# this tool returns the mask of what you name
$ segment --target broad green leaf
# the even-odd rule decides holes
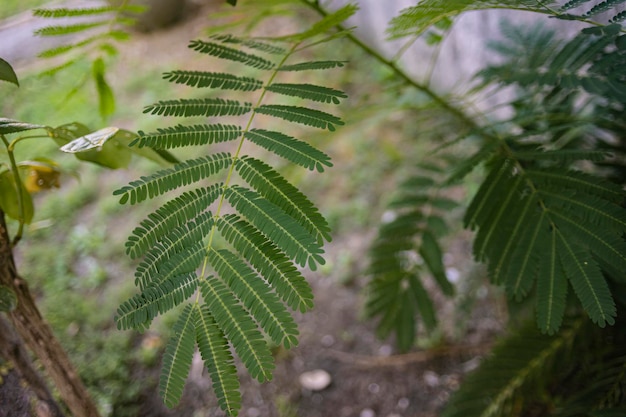
[[[12,67],[8,62],[1,58],[0,59],[0,80],[6,81],[14,84],[19,86],[19,82],[17,76],[14,71]]]
[[[123,168],[127,167],[131,159],[131,151],[128,147],[113,139],[119,133],[119,129],[115,127],[109,127],[90,133],[78,137],[60,148],[63,152],[74,153],[78,159],[89,161],[108,168],[115,169]],[[57,137],[59,141],[63,141],[62,137],[67,137],[72,135],[71,131],[61,131]],[[74,131],[80,132],[84,132],[85,128],[84,126],[76,124]],[[127,133],[122,133],[123,137]],[[59,133],[55,131],[55,135]]]
[[[27,191],[22,182],[20,182],[22,202],[22,211],[20,211],[18,188],[14,175],[11,171],[5,171],[0,174],[0,208],[10,217],[19,221],[23,221],[26,225],[31,223],[34,213],[34,208],[31,194]]]
[[[113,114],[115,110],[115,98],[112,90],[105,78],[105,74],[106,70],[104,62],[100,57],[93,62],[92,70],[92,74],[98,94],[99,104],[99,110],[100,116],[104,119]]]
[[[38,129],[42,128],[46,128],[46,126],[42,125],[28,123],[22,122],[16,120],[5,118],[0,118],[0,134],[4,135],[24,131]]]
[[[101,149],[106,142],[108,140],[114,136],[120,129],[116,127],[107,127],[80,137],[66,144],[60,148],[61,151],[71,153],[83,152],[94,149]]]

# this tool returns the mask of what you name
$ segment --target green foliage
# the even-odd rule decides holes
[[[620,387],[625,379],[623,341],[623,334],[619,327],[600,329],[584,319],[571,317],[566,320],[561,331],[553,336],[543,335],[530,323],[500,342],[478,370],[470,375],[446,407],[442,417],[478,415],[485,417],[537,414],[534,415],[580,416],[620,415],[625,409]]]
[[[317,108],[310,108],[308,102],[338,104],[346,95],[341,91],[324,86],[278,82],[282,70],[330,69],[344,65],[340,62],[287,64],[297,50],[308,47],[305,42],[324,32],[353,13],[355,9],[349,5],[316,25],[311,30],[279,40],[244,38],[227,35],[213,35],[209,41],[193,40],[188,47],[198,53],[233,62],[254,71],[252,76],[217,72],[176,70],[165,73],[164,79],[187,87],[236,92],[239,97],[250,97],[249,102],[217,97],[163,100],[146,107],[144,112],[160,116],[185,117],[238,117],[243,123],[179,124],[149,133],[141,132],[131,145],[165,149],[193,146],[206,148],[207,155],[182,161],[169,168],[141,178],[115,191],[122,203],[135,204],[174,191],[182,190],[139,224],[126,243],[127,253],[133,258],[143,257],[134,276],[140,292],[119,306],[116,319],[119,329],[147,329],[155,317],[184,303],[165,353],[160,382],[160,392],[166,404],[171,407],[179,401],[196,343],[207,367],[221,408],[230,415],[236,415],[241,405],[238,379],[230,349],[235,352],[251,376],[261,381],[271,379],[274,364],[267,336],[273,344],[288,348],[297,344],[297,326],[288,308],[304,311],[312,307],[312,292],[296,265],[314,268],[323,263],[323,243],[330,240],[330,227],[310,200],[269,164],[243,151],[243,145],[256,145],[305,168],[321,171],[331,165],[329,157],[305,142],[281,132],[259,128],[279,119],[331,131],[343,124],[340,118]],[[300,100],[301,105],[270,102],[269,91],[276,100],[282,97]],[[210,146],[218,143],[231,146],[232,151],[212,151]]]
[[[114,94],[106,78],[107,68],[107,58],[118,53],[115,44],[128,38],[127,28],[134,23],[133,19],[127,17],[129,13],[137,13],[144,10],[142,6],[130,5],[124,2],[116,6],[61,8],[38,8],[33,11],[33,16],[52,21],[56,19],[65,19],[63,24],[51,24],[35,31],[35,35],[45,37],[62,37],[69,38],[68,42],[41,52],[40,56],[44,58],[54,58],[61,61],[55,67],[44,72],[50,75],[67,68],[88,57],[91,64],[91,78],[94,83],[98,96],[100,116],[105,120],[115,112]],[[84,77],[76,88],[87,82],[88,78]],[[81,40],[74,42],[78,34]]]
[[[393,38],[398,38],[408,36],[416,36],[423,33],[432,26],[451,18],[453,18],[464,12],[500,8],[507,8],[531,11],[543,13],[553,2],[539,2],[532,0],[503,0],[499,1],[483,0],[425,0],[420,2],[415,6],[409,7],[401,11],[400,14],[391,20],[388,30],[389,35]]]
[[[480,147],[452,167],[445,185],[455,184],[480,165],[486,172],[464,215],[464,226],[476,231],[472,249],[475,259],[486,264],[492,283],[503,286],[508,297],[517,302],[529,297],[534,305],[536,326],[526,326],[495,349],[492,357],[469,377],[444,411],[445,416],[565,415],[569,416],[620,415],[624,408],[620,387],[624,376],[622,343],[624,302],[623,287],[626,264],[626,227],[623,120],[626,103],[622,28],[616,24],[595,24],[568,40],[556,39],[555,34],[538,26],[529,29],[509,24],[503,26],[504,40],[491,46],[504,57],[501,63],[487,67],[478,74],[479,88],[515,88],[514,98],[507,104],[511,115],[479,124],[445,102],[444,106],[470,129],[440,148],[476,138]],[[383,336],[395,328],[399,347],[409,348],[415,335],[415,299],[407,294],[414,292],[420,276],[413,275],[414,264],[401,257],[413,252],[416,237],[426,242],[430,232],[418,226],[431,202],[421,194],[402,205],[407,214],[382,227],[372,249],[373,278],[369,287],[369,309],[383,317],[379,326]],[[582,20],[615,7],[620,2],[604,1],[577,15],[559,14],[583,6],[583,2],[568,2],[557,12],[547,8],[533,9],[537,4],[501,2],[424,2],[403,11],[390,25],[390,34],[395,37],[421,34],[440,19],[471,10],[495,7],[528,9],[562,18]],[[392,272],[395,279],[383,281],[375,269]],[[417,182],[424,190],[437,181],[427,177]]]
[[[444,170],[439,166],[431,163],[422,165],[416,174],[411,176],[398,187],[398,194],[389,205],[388,215],[394,218],[381,226],[370,252],[370,271],[372,278],[368,285],[368,298],[366,306],[366,313],[370,318],[381,316],[377,331],[380,337],[386,337],[391,331],[395,331],[398,348],[405,351],[411,348],[416,336],[416,320],[419,315],[427,330],[434,330],[437,321],[435,309],[432,301],[421,281],[424,271],[431,275],[439,289],[447,296],[454,295],[454,289],[446,276],[442,259],[442,251],[437,240],[447,234],[448,228],[445,213],[457,207],[457,203],[445,196],[445,188],[442,183]]]

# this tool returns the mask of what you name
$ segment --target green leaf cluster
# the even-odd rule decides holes
[[[195,147],[201,156],[181,161],[173,166],[142,177],[115,191],[122,203],[136,204],[166,194],[171,197],[134,229],[126,244],[126,252],[133,258],[141,258],[134,278],[139,292],[119,306],[116,319],[119,329],[147,329],[155,317],[180,306],[173,336],[167,344],[160,380],[160,392],[167,406],[173,406],[179,401],[196,345],[205,363],[221,408],[230,415],[236,415],[241,405],[238,376],[231,351],[237,355],[250,375],[260,381],[271,379],[274,365],[270,345],[296,346],[298,331],[291,310],[304,312],[312,307],[312,291],[299,269],[306,266],[313,269],[324,263],[323,244],[331,238],[328,223],[309,199],[273,167],[256,156],[255,148],[268,151],[292,164],[320,172],[332,165],[329,157],[308,143],[267,126],[288,126],[284,121],[331,131],[344,124],[340,118],[322,109],[320,105],[336,105],[347,96],[342,91],[321,85],[279,82],[280,76],[288,71],[324,70],[342,66],[340,61],[290,63],[296,52],[314,44],[327,28],[323,20],[319,26],[286,40],[257,39],[218,34],[206,40],[192,40],[188,47],[197,53],[237,64],[246,75],[224,72],[175,70],[165,73],[164,80],[197,89],[207,89],[220,95],[193,99],[181,98],[162,100],[145,108],[144,112],[163,117],[190,118],[230,118],[220,123],[177,124],[150,132],[141,132],[131,145],[141,148],[167,149]],[[328,22],[350,15],[355,10],[351,6],[340,10]],[[211,148],[220,143],[219,152]],[[228,92],[237,93],[229,99]]]

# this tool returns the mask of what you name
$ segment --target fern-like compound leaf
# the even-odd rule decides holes
[[[269,201],[279,207],[286,213],[302,225],[322,244],[324,240],[331,241],[330,228],[326,221],[309,199],[271,167],[258,159],[246,156],[236,160],[235,167],[242,178],[252,186],[255,190]]]
[[[483,362],[478,370],[468,376],[461,389],[453,395],[441,414],[444,417],[480,416],[489,417],[515,415],[517,401],[523,401],[525,392],[534,392],[533,388],[548,382],[541,376],[550,370],[559,357],[569,352],[571,344],[579,334],[582,327],[578,322],[553,336],[541,335],[537,329],[527,325],[518,333],[506,339],[495,348],[492,355]]]
[[[293,265],[285,254],[253,226],[235,214],[227,214],[217,220],[217,226],[223,236],[272,286],[276,292],[292,309],[304,312],[313,307],[313,294],[310,286],[299,271]]]
[[[428,273],[445,296],[454,295],[454,288],[446,276],[443,260],[443,255],[437,239],[447,231],[447,226],[441,215],[457,207],[457,203],[439,194],[443,183],[440,179],[445,171],[439,166],[442,162],[438,160],[430,166],[421,163],[419,172],[407,178],[399,187],[399,193],[388,206],[394,217],[379,228],[377,237],[370,251],[371,262],[369,268],[372,278],[368,285],[368,297],[366,305],[366,314],[370,317],[380,317],[376,333],[381,337],[385,337],[393,330],[396,334],[398,346],[403,352],[410,349],[415,341],[418,316],[429,331],[436,327],[437,319],[435,309],[429,294],[422,283],[423,276]]]
[[[221,184],[216,184],[209,187],[193,190],[184,193],[174,199],[169,201],[164,205],[149,215],[133,230],[126,243],[126,253],[133,259],[141,256],[158,241],[171,230],[186,223],[204,211],[218,198],[221,193]]]
[[[214,155],[186,161],[176,165],[173,169],[165,169],[136,181],[131,181],[128,186],[125,186],[115,191],[113,195],[121,195],[120,200],[121,205],[127,202],[135,204],[165,193],[176,188],[196,182],[215,174],[228,166],[231,161],[231,156],[227,153],[219,153]]]
[[[339,104],[341,98],[346,98],[347,96],[344,92],[334,89],[317,85],[307,84],[274,83],[265,88],[266,90],[276,93],[326,103]]]
[[[248,113],[251,109],[251,103],[241,103],[235,100],[228,100],[217,98],[208,98],[206,99],[185,99],[160,101],[144,108],[144,113],[149,113],[155,115],[182,117],[203,116],[238,116]]]
[[[241,51],[236,49],[215,43],[198,40],[190,41],[189,48],[190,48],[198,52],[219,58],[234,61],[254,68],[268,70],[274,68],[275,64],[269,60],[259,56]]]
[[[167,344],[163,360],[163,364],[160,377],[159,390],[161,396],[169,407],[175,406],[179,401],[183,391],[184,383],[187,377],[190,367],[195,347],[196,335],[195,325],[197,312],[191,305],[187,305],[183,310],[173,328],[173,335]]]
[[[189,146],[199,146],[235,140],[241,136],[241,127],[236,125],[212,124],[210,125],[204,124],[202,125],[193,125],[189,126],[179,125],[162,129],[159,129],[155,132],[147,133],[140,131],[138,136],[129,146],[150,147],[154,149],[170,149]]]
[[[249,77],[234,76],[233,74],[196,71],[190,71],[179,70],[164,73],[163,78],[171,82],[179,84],[184,84],[188,86],[202,88],[213,88],[227,90],[252,91],[259,90],[262,86],[262,81]]]
[[[324,258],[320,255],[324,252],[318,244],[317,239],[308,232],[304,227],[273,204],[261,197],[258,193],[240,186],[233,186],[225,191],[225,198],[256,227],[265,234],[282,250],[297,263],[303,266],[307,265],[315,271],[317,264],[325,264]]]
[[[509,294],[519,299],[529,293],[536,280],[538,292],[538,325],[544,331],[551,333],[557,331],[565,310],[566,282],[572,285],[578,298],[593,321],[601,326],[614,321],[616,310],[608,285],[598,266],[598,261],[617,270],[626,269],[626,244],[623,239],[626,228],[626,211],[619,205],[624,193],[616,186],[589,175],[561,168],[520,170],[513,159],[502,158],[491,165],[491,171],[476,194],[466,213],[466,225],[479,228],[474,242],[474,254],[477,259],[487,261],[493,281],[504,282]]]
[[[289,121],[332,131],[336,130],[336,126],[344,125],[344,122],[338,117],[328,113],[319,110],[303,107],[283,105],[279,105],[267,104],[256,108],[255,112],[281,118]]]
[[[196,338],[199,350],[212,382],[213,389],[216,394],[220,408],[230,415],[236,415],[241,407],[241,394],[239,391],[239,382],[235,365],[226,337],[217,324],[207,305],[192,307],[197,310],[195,320]]]
[[[201,282],[200,288],[204,299],[217,324],[232,344],[235,351],[246,367],[251,376],[261,382],[271,379],[274,366],[272,355],[256,325],[228,288],[216,278],[211,276]]]
[[[280,132],[270,131],[262,129],[252,129],[244,133],[244,137],[254,143],[296,164],[312,170],[317,169],[318,172],[323,172],[325,168],[333,166],[329,156],[313,147],[307,143],[294,138]]]
[[[269,343],[291,347],[297,344],[297,326],[288,308],[303,312],[313,307],[313,293],[298,267],[307,265],[312,269],[323,263],[323,243],[330,240],[330,226],[309,199],[268,163],[243,153],[245,142],[251,142],[296,165],[320,172],[332,165],[327,155],[302,141],[281,132],[254,128],[258,116],[267,115],[301,124],[332,130],[343,123],[340,118],[315,108],[265,104],[265,99],[274,93],[324,103],[337,103],[346,95],[339,90],[314,84],[292,84],[280,82],[281,73],[274,63],[261,54],[270,54],[280,62],[288,62],[291,55],[316,43],[300,45],[307,37],[299,36],[273,40],[236,37],[232,35],[215,35],[208,42],[192,41],[189,46],[198,52],[246,66],[245,75],[232,73],[177,70],[166,73],[164,79],[182,86],[236,91],[238,101],[227,98],[204,98],[163,100],[145,108],[143,112],[166,117],[229,117],[233,120],[243,119],[241,125],[219,123],[169,126],[150,133],[140,132],[130,145],[158,150],[221,144],[220,149],[232,144],[233,153],[208,152],[207,156],[176,162],[174,166],[140,178],[115,191],[121,202],[134,204],[172,192],[177,193],[139,224],[125,243],[127,252],[132,258],[141,258],[135,273],[135,283],[140,292],[120,305],[116,319],[121,328],[147,329],[155,317],[183,303],[194,292],[198,298],[183,310],[192,320],[194,337],[207,367],[221,408],[233,417],[241,407],[238,378],[230,350],[238,356],[250,375],[260,381],[270,380],[274,365]],[[161,379],[162,392],[168,405],[175,403],[181,394],[169,384],[182,384],[176,370],[184,369],[169,358]],[[344,66],[342,61],[303,62],[283,67],[285,71],[321,70]],[[175,355],[179,338],[188,337],[178,330],[168,346],[168,355]],[[336,21],[338,15],[325,20],[323,28]],[[322,25],[306,36],[318,36]],[[423,306],[417,306],[426,315],[433,315]],[[442,198],[437,204],[442,207],[449,204]],[[204,188],[190,188],[200,182]],[[250,103],[242,100],[251,95]]]
[[[242,303],[250,314],[260,326],[277,345],[283,344],[287,348],[297,345],[297,327],[293,319],[280,300],[270,289],[264,281],[244,262],[234,254],[226,250],[211,250],[208,255],[208,261],[227,284],[229,288]]]

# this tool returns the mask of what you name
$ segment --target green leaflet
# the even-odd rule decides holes
[[[262,57],[252,54],[246,53],[236,49],[222,45],[210,42],[205,42],[200,40],[196,40],[189,43],[189,48],[201,53],[207,54],[218,58],[225,59],[241,63],[254,68],[268,70],[274,68],[274,63]]]
[[[237,92],[236,100],[225,97],[162,100],[145,108],[143,112],[163,117],[212,117],[211,123],[181,124],[161,128],[149,133],[142,132],[130,143],[141,148],[168,149],[192,147],[208,149],[203,157],[184,160],[171,167],[142,177],[115,191],[122,203],[134,204],[162,196],[168,198],[135,228],[126,242],[127,255],[140,259],[134,276],[139,292],[120,305],[116,319],[119,328],[147,329],[155,317],[183,304],[195,293],[197,299],[183,308],[175,333],[166,350],[160,385],[166,404],[172,407],[180,397],[189,349],[193,349],[196,342],[207,367],[221,408],[230,415],[236,415],[241,406],[238,376],[230,350],[238,356],[249,374],[261,382],[270,379],[274,365],[269,343],[291,347],[297,345],[297,326],[287,307],[303,312],[313,306],[313,292],[298,267],[307,265],[312,269],[323,263],[323,242],[332,239],[328,223],[309,199],[268,163],[243,153],[244,142],[249,141],[299,166],[320,172],[332,165],[328,156],[312,146],[283,132],[253,128],[256,117],[265,114],[305,125],[332,130],[343,123],[340,118],[318,109],[319,104],[336,104],[345,94],[333,88],[307,84],[280,83],[280,74],[272,60],[286,61],[306,38],[293,38],[290,47],[265,39],[242,38],[231,35],[215,35],[208,41],[191,41],[190,49],[217,59],[225,59],[246,67],[244,74],[182,69],[165,73],[164,79],[188,88],[210,89],[221,94]],[[285,95],[317,101],[315,108],[274,104],[268,100]],[[344,65],[338,61],[334,63],[302,63],[294,65],[293,70],[328,69]],[[229,122],[214,120],[222,117],[231,117]],[[211,148],[220,143],[219,153]],[[278,122],[275,127],[290,127]],[[229,146],[232,152],[222,151]]]
[[[341,91],[326,87],[309,84],[298,84],[274,83],[266,88],[266,90],[280,94],[288,95],[325,103],[340,104],[339,98],[347,98],[347,95]]]
[[[175,71],[164,73],[163,79],[179,84],[185,84],[192,87],[197,87],[214,88],[247,91],[254,91],[262,88],[262,81],[249,77],[241,77],[223,73],[218,73],[195,71],[190,71],[179,70]]]
[[[205,124],[203,125],[194,125],[190,126],[178,125],[162,129],[160,128],[155,132],[147,133],[140,131],[138,137],[129,145],[132,146],[136,145],[141,148],[146,146],[156,149],[169,149],[190,146],[199,146],[234,140],[241,136],[241,128],[236,125],[213,124],[209,125]]]
[[[206,99],[184,99],[160,101],[145,108],[143,113],[148,113],[156,115],[183,117],[202,116],[210,116],[243,115],[251,110],[251,103],[241,103],[235,100],[226,100],[218,98],[208,98]]]
[[[159,392],[165,403],[170,407],[176,405],[182,395],[183,387],[189,371],[195,347],[195,336],[196,310],[191,305],[187,305],[183,310],[173,328],[173,335],[168,342],[163,359],[163,365],[160,377],[159,388]]]
[[[239,391],[239,382],[236,369],[233,358],[228,345],[228,341],[214,319],[207,305],[202,305],[197,313],[195,319],[196,337],[200,353],[211,378],[213,390],[215,391],[220,407],[230,415],[236,415],[241,406],[241,395]]]
[[[339,117],[333,115],[319,110],[296,106],[278,105],[271,105],[263,105],[255,109],[256,113],[269,115],[293,122],[328,130],[333,131],[336,129],[335,125],[342,125],[344,124]]]

